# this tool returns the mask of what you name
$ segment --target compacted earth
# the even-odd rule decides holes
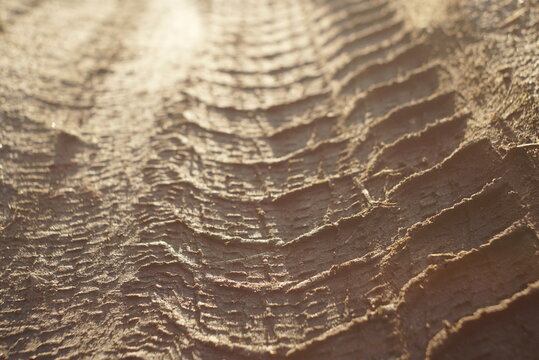
[[[1,0],[0,15],[0,359],[537,359],[539,346],[539,0],[410,1],[401,0]]]

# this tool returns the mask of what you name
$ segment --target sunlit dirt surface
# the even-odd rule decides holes
[[[118,359],[534,359],[539,352],[538,148],[539,11],[537,1],[271,0],[2,0],[0,10],[0,359]]]

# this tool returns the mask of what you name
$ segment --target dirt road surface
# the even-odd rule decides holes
[[[539,352],[539,83],[539,6],[537,1],[265,0],[1,0],[0,15],[0,359],[536,359]]]

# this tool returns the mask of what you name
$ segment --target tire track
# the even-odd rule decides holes
[[[533,300],[538,277],[537,238],[536,161],[523,149],[506,151],[477,127],[481,117],[457,85],[460,74],[436,47],[436,34],[419,30],[397,1],[296,1],[214,0],[187,7],[205,34],[194,34],[190,50],[177,41],[173,30],[184,10],[172,1],[110,2],[97,14],[83,15],[98,2],[87,0],[70,8],[52,0],[9,22],[8,41],[0,45],[7,85],[0,85],[1,109],[0,172],[0,357],[14,358],[250,358],[438,358],[492,354],[492,339],[474,333],[480,328],[496,339],[506,339],[525,356],[534,351],[521,340],[535,335]],[[31,43],[46,44],[48,35],[66,56],[61,62],[53,49],[42,54]],[[82,23],[73,36],[60,32],[75,14]],[[47,14],[45,35],[40,36],[31,19]],[[52,3],[62,9],[54,26],[51,21]],[[20,65],[26,49],[36,56],[29,64]],[[23,26],[30,26],[33,35],[24,35]],[[514,329],[510,335],[498,323]],[[33,76],[22,76],[29,67]]]

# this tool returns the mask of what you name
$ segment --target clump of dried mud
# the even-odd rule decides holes
[[[258,1],[94,0],[3,0],[0,9],[4,29],[0,39],[0,358],[275,359],[435,359],[498,358],[533,359],[539,351],[539,263],[538,259],[539,181],[539,62],[538,1],[499,1],[303,0]]]

